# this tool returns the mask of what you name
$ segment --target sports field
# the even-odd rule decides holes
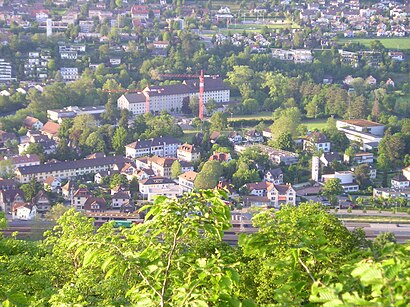
[[[406,50],[410,50],[410,38],[406,36],[406,38],[354,38],[346,38],[340,39],[339,38],[338,43],[342,45],[346,43],[347,42],[358,42],[366,46],[366,47],[370,47],[370,43],[375,40],[379,40],[383,45],[385,48],[389,49]]]

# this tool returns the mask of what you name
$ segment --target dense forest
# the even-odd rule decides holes
[[[145,215],[145,222],[128,228],[115,228],[113,223],[106,223],[96,231],[91,221],[80,213],[70,210],[59,219],[53,229],[45,233],[42,241],[26,241],[2,237],[0,241],[0,300],[4,306],[122,306],[126,305],[147,306],[251,306],[272,304],[280,306],[408,306],[410,302],[410,246],[397,244],[393,235],[388,233],[380,235],[372,242],[365,239],[363,231],[359,229],[351,232],[334,216],[330,214],[319,204],[303,204],[297,207],[285,207],[278,211],[263,211],[254,215],[253,222],[259,232],[239,236],[238,246],[231,246],[223,242],[223,233],[230,228],[230,209],[223,200],[227,196],[222,192],[208,190],[186,195],[178,200],[160,197],[151,205],[141,208]],[[0,216],[0,227],[6,227],[6,220]]]

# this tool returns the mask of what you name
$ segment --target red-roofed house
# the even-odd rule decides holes
[[[51,121],[48,121],[41,129],[41,133],[47,136],[51,139],[57,140],[58,138],[58,132],[60,125]]]
[[[38,119],[30,116],[27,116],[23,121],[23,126],[28,129],[33,130],[39,130],[43,127],[43,123]]]

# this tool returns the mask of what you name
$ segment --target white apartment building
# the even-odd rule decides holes
[[[178,147],[181,145],[181,142],[174,138],[170,137],[158,137],[160,138],[155,138],[147,140],[138,140],[132,143],[125,146],[126,152],[126,156],[131,158],[135,158],[145,156],[155,155],[161,157],[176,157]]]
[[[77,51],[60,51],[60,55],[61,59],[66,60],[76,60],[78,58],[78,54]]]
[[[336,125],[338,130],[344,132],[347,138],[352,141],[356,141],[362,144],[362,150],[377,148],[384,134],[384,130],[385,126],[381,124],[374,122],[362,119],[356,119],[354,120],[337,120]]]
[[[338,179],[340,180],[340,184],[342,185],[345,192],[351,192],[358,191],[359,189],[359,185],[355,182],[354,177],[354,173],[351,171],[338,171],[333,174],[328,174],[322,175],[322,181],[326,182],[324,181],[331,179]]]
[[[273,48],[272,51],[272,57],[281,60],[288,61],[292,61],[295,63],[311,63],[313,60],[313,56],[311,50],[299,49],[289,50]]]
[[[147,112],[147,100],[148,102],[150,112],[158,113],[164,110],[171,112],[177,112],[181,110],[184,99],[190,99],[195,96],[199,96],[199,81],[195,80],[188,80],[181,84],[165,86],[158,86],[146,87],[143,91],[122,95],[117,101],[117,105],[119,109],[126,109],[130,111],[135,115],[143,114]],[[220,103],[225,102],[229,102],[230,98],[230,88],[224,84],[221,78],[208,77],[210,78],[205,78],[204,99],[204,104],[206,104],[208,100],[212,99]]]
[[[179,186],[181,194],[185,193],[189,193],[193,191],[194,187],[194,183],[197,175],[198,175],[198,173],[194,171],[189,171],[180,175],[178,179],[179,179]]]
[[[176,182],[168,178],[159,176],[154,176],[156,177],[151,177],[147,179],[141,180],[139,183],[139,190],[141,194],[145,197],[149,197],[147,196],[153,197],[155,191],[159,193],[161,190],[161,193],[165,192],[167,189],[171,189],[177,186],[178,190],[178,194],[179,193],[179,187]]]
[[[64,81],[74,81],[80,78],[78,68],[74,67],[62,67],[60,71],[62,77]]]
[[[0,59],[0,82],[3,81],[14,81],[18,80],[16,78],[12,77],[12,67],[10,62],[6,62],[4,59]]]

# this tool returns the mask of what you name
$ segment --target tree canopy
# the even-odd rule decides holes
[[[45,233],[45,239],[37,242],[0,237],[0,301],[7,306],[21,306],[37,304],[57,306],[74,304],[99,306],[126,305],[165,306],[251,306],[271,304],[283,306],[314,304],[331,306],[369,306],[374,304],[382,306],[407,306],[410,302],[409,292],[410,264],[409,244],[399,245],[391,234],[381,235],[373,243],[364,239],[364,232],[359,230],[351,232],[338,219],[319,204],[307,203],[296,206],[283,206],[280,211],[266,210],[255,215],[252,221],[258,232],[240,235],[237,248],[223,242],[224,232],[231,227],[230,209],[223,200],[228,196],[222,191],[207,190],[184,195],[181,199],[170,199],[160,196],[151,204],[140,209],[146,213],[144,223],[136,224],[129,228],[115,228],[113,223],[106,223],[96,231],[91,220],[81,213],[70,209],[61,216],[52,230]],[[5,215],[0,212],[0,228],[6,227]],[[64,213],[56,205],[56,214]]]

